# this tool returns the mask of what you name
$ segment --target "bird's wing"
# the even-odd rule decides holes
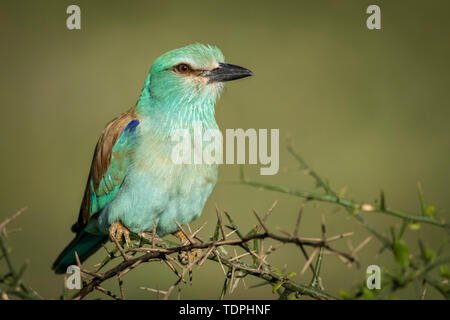
[[[125,178],[129,166],[131,162],[131,154],[134,148],[136,141],[136,128],[140,123],[132,109],[116,118],[107,124],[98,141],[95,149],[79,215],[78,220],[72,227],[73,232],[80,232],[90,220],[92,216],[102,210],[115,196]]]

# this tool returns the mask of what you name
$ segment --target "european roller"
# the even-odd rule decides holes
[[[223,53],[217,47],[198,44],[192,44],[163,54],[155,60],[146,79],[139,98],[136,105],[107,124],[97,142],[77,222],[72,226],[72,230],[76,235],[54,262],[53,269],[56,273],[64,273],[69,265],[76,264],[75,251],[82,262],[96,251],[111,237],[119,239],[123,236],[128,244],[130,231],[136,233],[152,231],[155,222],[157,235],[161,237],[178,230],[175,220],[181,225],[189,223],[201,215],[204,206],[216,183],[218,176],[218,164],[175,164],[171,155],[175,142],[171,138],[174,130],[185,129],[192,130],[194,124],[200,122],[205,130],[218,128],[215,118],[215,104],[224,86],[224,82],[251,76],[250,70],[234,65],[225,63]]]

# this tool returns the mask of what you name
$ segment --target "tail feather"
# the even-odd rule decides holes
[[[83,230],[73,239],[61,253],[53,264],[52,268],[55,272],[59,274],[66,272],[68,266],[77,264],[75,256],[75,252],[77,253],[81,262],[85,260],[99,249],[103,243],[109,238],[105,235],[94,235],[87,232]]]

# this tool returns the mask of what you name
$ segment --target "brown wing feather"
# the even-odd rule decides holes
[[[90,208],[90,182],[92,181],[95,189],[97,189],[103,176],[107,170],[110,164],[112,149],[114,145],[129,122],[136,119],[136,115],[133,108],[117,117],[108,123],[104,129],[96,145],[89,173],[77,222],[71,227],[72,231],[77,233],[82,230],[90,219],[91,215]]]

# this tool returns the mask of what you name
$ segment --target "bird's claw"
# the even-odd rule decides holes
[[[131,247],[130,232],[121,222],[115,222],[110,226],[109,233],[111,240],[115,241],[113,240],[121,241],[123,235],[127,247]]]
[[[192,250],[183,251],[179,252],[178,257],[179,262],[184,265],[186,265],[193,262],[195,258],[201,255],[203,250],[199,249],[190,249]],[[189,239],[186,236],[183,232],[179,231],[178,230],[175,234],[175,235],[180,241],[182,245],[186,245],[190,243]]]
[[[196,258],[202,255],[202,250],[197,248],[198,249],[192,249],[187,251],[183,251],[179,252],[178,257],[179,262],[184,265],[187,265],[193,262],[195,259]]]
[[[186,236],[182,231],[176,231],[174,234],[180,241],[182,245],[185,245],[189,243],[189,239]]]

